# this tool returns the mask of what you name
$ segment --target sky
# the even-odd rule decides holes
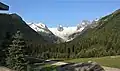
[[[8,12],[11,13],[16,13],[22,17],[26,22],[32,22],[36,23],[41,22],[45,24],[49,27],[57,27],[59,25],[67,26],[67,27],[71,26],[75,26],[81,22],[83,20],[92,20],[98,18],[99,18],[106,15],[111,13],[120,8],[120,0],[0,0],[0,2],[2,2],[8,5],[9,5],[10,9]]]

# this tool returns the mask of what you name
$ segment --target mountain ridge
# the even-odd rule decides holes
[[[43,36],[41,37],[44,37],[45,40],[53,43],[59,43],[63,41],[62,39],[57,36],[54,35],[48,28],[45,24],[41,23],[30,23],[32,24],[29,23],[28,25],[39,34]]]
[[[73,34],[77,36],[76,34],[80,34],[81,31],[89,24],[90,24],[90,21],[85,20],[84,19],[81,23],[74,27],[64,27],[61,25],[60,25],[56,28],[50,28],[45,25],[46,24],[40,23],[30,23],[32,24],[28,23],[28,24],[31,28],[40,34],[44,33],[43,37],[45,34],[49,34],[54,35],[55,38],[55,36],[63,40],[63,42],[67,42],[72,40],[76,37],[70,37],[72,38],[68,37],[71,36]],[[42,24],[44,27],[41,27]],[[32,27],[32,25],[33,25],[33,26]]]

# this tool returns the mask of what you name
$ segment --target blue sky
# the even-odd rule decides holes
[[[9,12],[12,13],[16,13],[20,15],[26,22],[43,22],[45,24],[49,27],[55,27],[59,25],[60,24],[64,26],[75,26],[81,22],[81,20],[92,20],[96,18],[98,18],[105,15],[110,13],[120,8],[120,1],[118,0],[0,0],[2,2],[10,6],[10,8]]]

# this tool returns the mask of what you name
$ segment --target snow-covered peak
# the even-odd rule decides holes
[[[57,30],[61,32],[61,31],[65,30],[64,29],[62,25],[59,25],[57,29]]]
[[[28,24],[33,30],[38,31],[39,29],[36,25],[32,23],[28,23]]]
[[[69,39],[67,37],[76,31],[76,27],[62,27],[65,28],[61,31],[58,30],[58,28],[49,28],[50,31],[57,36],[65,40],[65,41]]]
[[[96,18],[95,21],[98,21],[100,19]]]
[[[48,27],[44,24],[40,22],[41,23],[35,23],[31,22],[33,23],[27,23],[28,25],[32,25],[37,26],[41,28],[46,28]]]
[[[42,28],[47,28],[47,26],[45,24],[41,23],[36,23],[35,25]]]
[[[79,30],[84,27],[86,27],[89,23],[90,25],[90,21],[86,20],[84,20],[79,24],[77,26],[77,30]]]
[[[42,32],[46,33],[50,35],[50,33],[53,33],[51,34],[61,38],[65,41],[70,41],[76,37],[77,36],[73,37],[75,36],[71,37],[69,36],[73,35],[77,35],[78,33],[78,36],[81,32],[82,31],[86,29],[87,27],[88,29],[90,24],[92,28],[93,27],[96,26],[96,21],[98,21],[98,19],[96,19],[92,21],[85,20],[81,21],[81,23],[76,26],[70,27],[64,27],[61,25],[57,26],[59,27],[54,28],[50,28],[45,25],[46,24],[40,23],[30,23],[32,24],[28,23],[31,28],[40,33]]]
[[[98,19],[96,19],[92,21],[90,25],[91,28],[93,28],[99,25],[97,24],[98,20]]]
[[[31,28],[37,32],[42,32],[51,33],[45,24],[41,23],[32,23],[30,24],[29,22],[28,24]]]
[[[59,25],[59,27],[64,27],[61,25]]]

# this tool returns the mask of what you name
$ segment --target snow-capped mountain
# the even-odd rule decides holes
[[[41,23],[28,23],[30,27],[36,31],[37,32],[44,32],[49,34],[52,33],[47,27],[45,24]]]
[[[81,31],[82,31],[88,28],[92,28],[96,26],[96,20],[94,20],[91,22],[87,20],[83,20],[81,23],[74,27],[64,27],[61,25],[60,25],[56,28],[48,28],[45,24],[41,23],[29,23],[31,24],[28,23],[31,28],[43,36],[48,37],[45,39],[49,39],[47,38],[52,39],[52,42],[54,39],[54,42],[59,40],[58,39],[62,41],[63,38],[64,42],[70,41],[74,39],[76,36],[80,35]]]
[[[86,29],[91,23],[91,22],[87,20],[83,20],[81,23],[76,26],[77,28],[75,31],[75,32],[68,36],[68,39],[70,39],[66,41],[70,41],[77,37],[79,35],[80,35],[82,31]]]
[[[78,27],[61,27],[61,25],[57,28],[49,28],[52,33],[61,38],[65,41],[69,41],[73,38],[68,38],[70,34],[71,36],[73,33],[80,32],[84,29],[83,27],[79,29],[76,28]],[[61,32],[59,28],[60,28],[60,27],[63,28]],[[58,29],[59,29],[59,30],[58,31]]]
[[[45,40],[53,42],[53,43],[58,42],[59,38],[52,33],[45,24],[41,23],[28,23],[29,26],[34,30],[44,37]]]
[[[99,25],[97,23],[98,21],[98,19],[97,18],[91,22],[90,27],[91,28],[93,28]]]

